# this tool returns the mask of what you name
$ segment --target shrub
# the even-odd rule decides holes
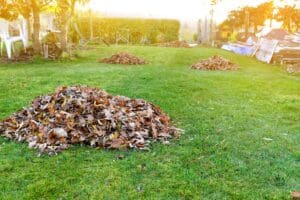
[[[91,18],[87,17],[78,17],[75,22],[77,25],[83,37],[87,39],[90,38],[91,32],[91,28],[90,24],[92,24],[93,36],[101,38],[110,43],[116,43],[116,38],[118,33],[123,36],[127,37],[128,33],[130,43],[136,44],[140,43],[145,40],[150,43],[167,42],[177,40],[179,36],[180,22],[176,20],[156,19],[141,19],[119,18],[103,18],[95,16]],[[70,37],[74,43],[78,39],[77,33],[74,29],[74,26],[71,26]],[[124,43],[125,41],[121,39],[120,43]]]

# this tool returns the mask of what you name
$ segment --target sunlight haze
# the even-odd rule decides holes
[[[103,15],[110,16],[133,17],[156,18],[171,18],[183,20],[196,20],[202,18],[209,15],[210,7],[210,1],[206,0],[164,0],[98,0],[91,0],[88,7],[95,11],[100,11]],[[266,0],[242,0],[238,1],[228,0],[223,0],[217,5],[216,10],[216,18],[217,22],[221,22],[226,18],[229,11],[247,5],[251,6],[258,5]]]

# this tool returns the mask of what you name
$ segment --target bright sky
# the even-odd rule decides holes
[[[204,17],[209,15],[210,5],[210,0],[91,0],[89,7],[96,11],[100,11],[102,14],[110,16],[135,17],[154,18],[172,18],[184,20],[196,20]],[[253,6],[261,3],[267,0],[222,0],[219,4],[216,9],[216,15],[215,15],[217,22],[221,22],[226,18],[229,11],[240,7],[248,5]]]

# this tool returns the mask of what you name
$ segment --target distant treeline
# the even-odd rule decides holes
[[[265,2],[254,7],[248,6],[243,7],[235,10],[232,10],[229,14],[227,19],[218,27],[222,29],[227,29],[231,31],[231,32],[236,31],[242,30],[245,32],[253,32],[255,33],[265,25],[267,20],[270,22],[269,26],[272,26],[272,22],[275,21],[282,22],[282,28],[283,28],[290,32],[297,32],[300,28],[300,9],[297,9],[296,5],[291,4],[287,4],[283,6],[279,7],[274,5],[274,1],[269,1]]]
[[[156,19],[142,19],[120,18],[106,18],[98,17],[92,16],[94,17],[79,17],[71,24],[71,28],[70,35],[73,41],[74,42],[79,41],[80,37],[77,33],[79,30],[81,33],[81,37],[84,37],[85,39],[94,38],[100,38],[104,40],[109,43],[116,43],[116,39],[119,37],[124,39],[118,42],[123,43],[125,42],[124,38],[129,39],[130,43],[136,44],[143,43],[154,43],[167,42],[171,41],[178,40],[180,27],[180,22],[176,20]],[[76,25],[79,28],[75,28]]]

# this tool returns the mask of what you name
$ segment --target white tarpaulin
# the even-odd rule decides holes
[[[272,59],[274,52],[278,44],[278,40],[270,40],[262,38],[260,42],[260,47],[258,51],[256,53],[256,58],[261,61],[268,63],[270,63]]]

